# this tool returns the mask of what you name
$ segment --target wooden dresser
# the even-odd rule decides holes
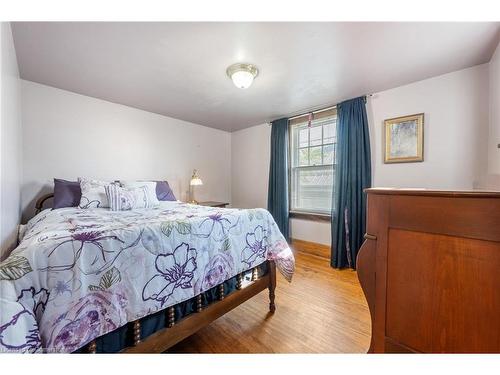
[[[367,189],[368,205],[366,239],[358,255],[357,262],[358,276],[369,305],[372,321],[372,337],[369,351],[377,353],[392,352],[453,353],[500,353],[500,193],[378,189]]]

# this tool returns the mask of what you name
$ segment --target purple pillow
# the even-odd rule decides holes
[[[159,201],[176,201],[176,199],[167,181],[156,181],[156,191],[157,197]]]
[[[54,178],[54,192],[53,207],[54,209],[68,207],[75,207],[79,206],[80,201],[81,197],[81,192],[80,183],[77,181],[67,181],[62,179],[58,179]]]

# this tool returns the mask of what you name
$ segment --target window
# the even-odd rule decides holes
[[[335,108],[317,113],[309,127],[308,115],[290,120],[290,161],[291,211],[299,213],[330,214],[332,205],[332,195],[336,154],[336,124],[337,118]]]

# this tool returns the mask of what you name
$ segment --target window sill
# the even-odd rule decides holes
[[[331,221],[331,215],[326,214],[312,213],[302,212],[293,211],[289,212],[289,217],[292,218],[308,220],[314,221],[329,222]]]

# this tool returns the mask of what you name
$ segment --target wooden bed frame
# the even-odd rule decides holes
[[[137,320],[127,325],[133,338],[133,346],[123,349],[121,353],[161,353],[191,335],[262,291],[268,288],[269,294],[269,310],[271,314],[275,312],[276,267],[274,261],[267,261],[267,273],[261,277],[258,276],[257,267],[252,268],[252,281],[243,287],[243,274],[237,275],[237,286],[235,291],[226,296],[223,283],[218,285],[218,301],[212,303],[205,308],[202,308],[202,298],[201,294],[192,298],[196,301],[197,311],[176,322],[174,305],[164,310],[167,317],[167,327],[157,331],[141,341],[141,321]],[[41,212],[45,202],[53,197],[53,192],[39,198],[35,203],[36,213]],[[96,342],[92,341],[86,347],[87,353],[96,353]]]

